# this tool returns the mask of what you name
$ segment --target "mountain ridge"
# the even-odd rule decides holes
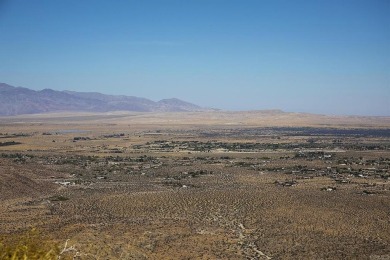
[[[59,91],[51,89],[35,90],[23,87],[15,87],[4,83],[0,83],[0,115],[9,116],[24,114],[32,114],[54,112],[99,112],[122,111],[147,112],[188,112],[207,111],[211,110],[199,106],[176,98],[164,99],[156,102],[145,98],[132,96],[118,95],[109,95],[96,92],[80,92],[64,90],[65,91]]]

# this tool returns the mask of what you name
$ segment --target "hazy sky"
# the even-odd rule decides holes
[[[334,114],[390,115],[390,0],[284,0],[154,0],[121,1],[55,0],[0,0],[0,82],[36,89],[52,88],[58,90],[94,91],[110,94],[121,94],[145,97],[154,100],[175,97],[204,106],[232,110],[267,109],[279,108],[286,111]]]

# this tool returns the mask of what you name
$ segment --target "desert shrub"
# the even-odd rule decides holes
[[[55,243],[44,239],[42,235],[35,228],[23,235],[13,235],[0,238],[0,259],[7,260],[30,259],[43,259],[45,260],[58,259],[59,253],[60,253],[59,246]]]

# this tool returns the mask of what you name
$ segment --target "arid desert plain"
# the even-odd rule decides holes
[[[12,254],[16,255],[29,250],[44,259],[390,259],[390,117],[329,116],[291,113],[270,110],[249,112],[137,113],[123,112],[94,114],[90,113],[29,115],[0,118],[0,259],[12,259]]]

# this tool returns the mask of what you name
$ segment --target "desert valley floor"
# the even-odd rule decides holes
[[[6,250],[27,239],[35,239],[40,246],[52,250],[46,259],[390,259],[390,117],[349,117],[286,113],[278,111],[217,112],[185,113],[127,113],[123,112],[94,114],[87,113],[30,115],[0,118],[0,259],[10,259]]]

